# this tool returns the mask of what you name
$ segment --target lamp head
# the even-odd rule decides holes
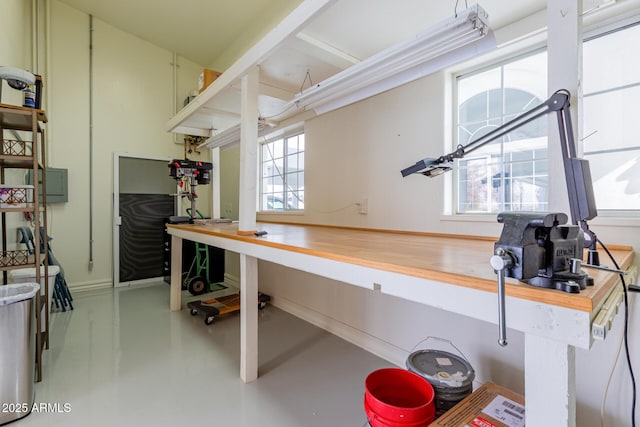
[[[420,173],[428,177],[433,177],[438,176],[447,172],[451,170],[453,166],[451,162],[447,162],[436,166],[435,165]]]
[[[6,80],[10,87],[17,90],[24,90],[27,86],[35,84],[36,79],[35,75],[25,70],[20,69],[15,67],[5,66],[0,66],[0,80]]]
[[[405,177],[411,174],[418,173],[422,174],[428,177],[434,177],[442,174],[452,169],[454,162],[445,160],[443,156],[436,159],[432,158],[428,158],[418,161],[413,165],[402,170],[401,173],[403,177]]]

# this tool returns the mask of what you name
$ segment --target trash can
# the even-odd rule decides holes
[[[9,405],[0,412],[0,425],[24,417],[30,413],[34,402],[35,358],[35,295],[40,289],[40,285],[36,283],[22,283],[0,286],[0,344],[0,397],[0,401]]]

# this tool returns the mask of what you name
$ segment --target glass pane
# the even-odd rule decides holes
[[[293,210],[298,209],[303,209],[304,205],[304,192],[296,191],[295,192],[291,192],[288,201],[288,208]]]
[[[305,150],[305,136],[304,134],[300,134],[299,136],[298,134],[298,145],[299,149],[301,152]]]
[[[277,191],[282,192],[284,189],[284,183],[282,177],[283,176],[277,175],[272,178],[273,180],[273,187],[274,191]]]
[[[274,163],[274,167],[273,174],[276,175],[282,175],[284,172],[284,158],[278,158],[272,163]]]
[[[468,100],[462,103],[459,107],[459,123],[464,124],[478,120],[496,118],[502,116],[502,91],[499,89],[492,89],[477,94]]]
[[[267,178],[263,178],[262,181],[262,192],[265,193],[269,193],[274,191],[273,184],[273,177],[269,177]]]
[[[268,205],[267,201],[268,199],[268,195],[263,193],[262,197],[261,198],[260,210],[266,210],[268,209]]]
[[[295,171],[298,170],[298,157],[297,153],[292,155],[288,155],[287,158],[287,172]]]
[[[638,119],[637,104],[640,97],[640,86],[617,91],[608,92],[593,96],[585,97],[583,103],[584,109],[585,135],[589,135],[584,141],[584,152],[605,151],[622,148],[640,148],[640,142],[634,124]]]
[[[459,123],[464,123],[468,121],[473,120],[483,119],[489,117],[487,103],[488,99],[487,92],[493,89],[501,89],[501,70],[499,67],[494,69],[463,78],[458,80],[458,97]],[[460,111],[462,105],[470,101],[464,113]],[[471,117],[470,120],[466,117]]]
[[[268,161],[272,160],[272,149],[271,144],[267,143],[262,145],[262,161]]]
[[[473,141],[477,140],[481,137],[496,129],[503,123],[501,117],[496,119],[471,122],[460,126],[459,133],[460,133],[458,143],[462,145],[466,145]],[[477,152],[483,152],[487,149],[483,147]]]
[[[489,203],[488,197],[489,197],[488,189],[490,169],[487,157],[478,159],[466,160],[460,161],[459,198],[459,212],[487,212]]]
[[[529,92],[517,89],[507,89],[505,92],[505,114],[512,114],[515,116],[519,115],[542,103],[543,100]]]
[[[509,140],[504,143],[504,161],[515,161],[530,160],[537,156],[536,158],[541,158],[540,156],[546,158],[547,144],[547,137],[541,137],[539,138],[533,138],[514,140]]]
[[[284,157],[283,156],[284,148],[284,141],[282,140],[278,140],[273,142],[273,156],[275,159]]]
[[[504,80],[503,84],[505,88],[505,113],[520,113],[526,111],[547,99],[547,52],[543,51],[514,61],[504,65]]]
[[[295,190],[294,191],[298,189],[298,174],[296,173],[290,173],[286,175],[286,181],[288,189],[293,190]]]
[[[298,140],[297,136],[293,136],[295,137],[288,138],[287,141],[287,153],[288,155],[293,154],[298,152]]]
[[[276,192],[278,193],[267,194],[263,196],[264,201],[265,199],[266,210],[284,210],[284,198],[282,192]]]
[[[262,176],[265,177],[269,176],[273,176],[275,172],[274,165],[272,161],[267,161],[269,162],[264,162],[262,165]]]
[[[604,210],[640,210],[640,149],[593,155],[585,155],[585,159],[589,160],[597,208]]]
[[[637,25],[590,40],[583,44],[583,89],[585,95],[595,92],[636,83],[640,80],[637,71],[640,67],[640,57],[637,53],[637,42],[640,38],[640,26]]]

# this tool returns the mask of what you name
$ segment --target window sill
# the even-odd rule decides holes
[[[491,223],[495,223],[496,221],[497,214],[479,214],[475,215],[462,214],[458,215],[440,215],[440,221],[459,222],[470,222]]]
[[[294,217],[300,217],[305,215],[303,210],[298,211],[260,211],[256,213],[256,217],[258,220],[271,218]]]
[[[640,227],[640,217],[627,214],[627,215],[621,214],[608,213],[606,214],[601,214],[592,220],[588,221],[589,225],[607,227]],[[497,214],[489,214],[463,215],[441,215],[439,220],[444,222],[495,223],[496,221]]]

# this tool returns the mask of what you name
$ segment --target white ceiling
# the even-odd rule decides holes
[[[284,45],[260,64],[260,78],[263,90],[271,88],[276,95],[268,94],[279,101],[289,99],[303,88],[321,81],[359,61],[452,16],[459,11],[474,3],[461,0],[337,0],[334,5],[318,16],[296,36],[286,41]],[[75,8],[90,14],[107,23],[205,66],[215,66],[218,71],[223,71],[303,1],[300,0],[59,0]],[[480,4],[488,14],[490,28],[497,30],[545,9],[548,0],[480,0]],[[237,120],[237,106],[227,108],[223,103],[214,107],[226,113],[225,121]],[[583,0],[585,10],[608,0]],[[209,125],[204,128],[222,129],[228,126]],[[275,103],[273,109],[279,109],[281,104]],[[206,115],[202,119],[210,120]]]
[[[302,0],[59,0],[70,6],[93,16],[107,23],[159,46],[175,52],[201,65],[211,65],[228,47],[241,40],[252,40],[270,30],[271,22],[278,22],[299,4]]]
[[[182,56],[202,65],[211,65],[238,39],[255,40],[270,29],[265,27],[285,16],[299,4],[301,0],[66,0],[59,0],[107,23],[159,46],[178,53]],[[378,51],[454,14],[456,0],[340,0],[307,29],[304,33],[341,51],[361,59]],[[499,28],[544,8],[547,0],[483,0],[479,3],[488,12],[492,28]],[[458,10],[465,8],[465,1],[459,0]]]

